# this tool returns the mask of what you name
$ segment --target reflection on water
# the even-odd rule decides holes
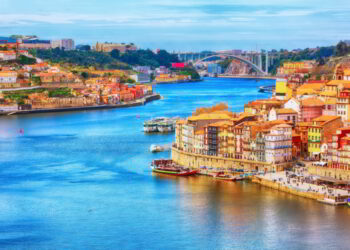
[[[335,207],[320,204],[314,201],[274,190],[254,184],[248,181],[240,182],[233,182],[219,181],[207,176],[181,178],[170,176],[154,174],[154,178],[163,181],[169,180],[176,185],[176,193],[182,197],[179,207],[184,210],[189,210],[191,220],[197,231],[205,235],[218,234],[225,244],[217,245],[224,248],[228,246],[236,247],[249,246],[255,248],[280,249],[282,243],[285,249],[347,249],[350,240],[346,238],[339,242],[339,237],[345,237],[350,231],[350,209],[346,207]],[[330,231],[332,227],[337,233]],[[231,241],[237,241],[235,246]]]
[[[170,157],[170,151],[151,155],[149,148],[151,144],[170,144],[174,139],[174,134],[160,135],[148,135],[141,132],[143,121],[159,116],[187,116],[200,105],[226,101],[234,111],[241,111],[246,101],[269,96],[257,93],[257,86],[272,83],[238,80],[211,79],[200,83],[157,86],[157,90],[164,96],[164,100],[150,103],[145,106],[127,109],[1,117],[0,123],[0,249],[198,249],[349,249],[350,208],[327,206],[314,201],[296,197],[248,182],[226,182],[203,176],[183,178],[152,174],[149,165],[153,159]],[[22,136],[16,132],[21,129],[25,132]]]

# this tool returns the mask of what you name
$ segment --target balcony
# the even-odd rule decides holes
[[[308,142],[317,143],[321,143],[321,140],[313,140],[309,139]]]

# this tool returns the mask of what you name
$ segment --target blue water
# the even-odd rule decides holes
[[[143,121],[158,116],[188,116],[196,107],[212,105],[222,101],[227,102],[233,111],[242,111],[244,103],[259,98],[265,98],[270,95],[258,93],[257,86],[273,84],[269,81],[208,79],[202,82],[171,85],[159,85],[155,88],[165,99],[150,103],[145,106],[125,109],[0,117],[0,249],[202,249],[350,249],[350,208],[323,205],[311,200],[296,197],[247,182],[237,183],[218,182],[206,177],[177,178],[153,175],[148,167],[153,158],[170,157],[169,151],[154,155],[148,152],[150,145],[172,143],[175,134],[163,135],[146,135],[141,131]],[[24,136],[19,133],[20,129],[24,130]]]

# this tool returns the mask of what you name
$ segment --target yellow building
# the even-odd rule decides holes
[[[312,125],[314,126],[309,127],[308,132],[308,148],[309,156],[312,157],[317,157],[320,155],[321,151],[321,140],[323,136],[323,131],[322,127]]]
[[[97,41],[95,48],[96,51],[103,52],[108,52],[108,53],[112,51],[113,50],[118,50],[122,53],[126,52],[126,51],[130,50],[134,51],[138,49],[137,48],[135,45],[131,44],[127,44],[111,43],[98,43]]]
[[[283,67],[279,67],[278,70],[278,74],[281,75],[291,75],[295,73],[308,73],[313,67],[315,65],[315,61],[302,61],[298,62],[285,62],[283,65]]]
[[[322,143],[326,143],[332,138],[332,134],[344,124],[341,121],[341,117],[337,116],[332,116],[324,115],[319,117],[312,120],[312,125],[308,129],[308,152],[311,159],[319,160],[321,155],[321,147]]]
[[[276,82],[276,98],[280,100],[286,100],[291,98],[292,96],[293,90],[288,86],[287,81],[288,80],[282,79],[277,79]]]
[[[297,88],[297,93],[296,91],[297,97],[299,97],[304,95],[311,96],[318,95],[319,93],[325,89],[325,84],[323,83],[306,83],[308,84],[304,84]]]

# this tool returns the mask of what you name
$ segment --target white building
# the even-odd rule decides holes
[[[18,106],[17,104],[15,105],[0,105],[0,112],[7,112],[16,111],[18,110]]]
[[[16,83],[17,79],[17,72],[11,71],[0,71],[0,83]]]
[[[291,109],[292,109],[298,113],[299,115],[300,111],[300,103],[297,99],[293,98],[292,98],[284,104],[284,108]]]
[[[14,51],[0,51],[0,60],[4,61],[15,60],[16,60],[16,52]]]
[[[268,118],[269,121],[282,120],[291,122],[295,125],[298,119],[298,113],[294,110],[289,108],[285,108],[279,109],[272,108],[269,113]]]
[[[75,44],[73,39],[63,39],[59,40],[55,40],[51,41],[51,48],[58,48],[66,50],[74,50],[75,48]]]
[[[186,123],[188,124],[183,124],[182,129],[182,139],[184,150],[185,151],[189,152],[193,152],[193,147],[194,133],[194,129],[193,125]]]
[[[134,69],[132,70],[142,73],[146,74],[150,74],[154,71],[152,71],[150,66],[136,66],[132,68]]]
[[[135,82],[142,83],[149,83],[151,81],[150,76],[149,74],[139,73],[138,74],[132,75],[129,77],[132,78]]]
[[[195,132],[194,141],[194,152],[197,154],[203,154],[204,150],[204,129],[201,129]]]
[[[265,136],[265,152],[266,162],[275,164],[287,162],[292,160],[292,126],[285,124],[280,124],[282,125],[277,125],[271,128],[270,133]]]

